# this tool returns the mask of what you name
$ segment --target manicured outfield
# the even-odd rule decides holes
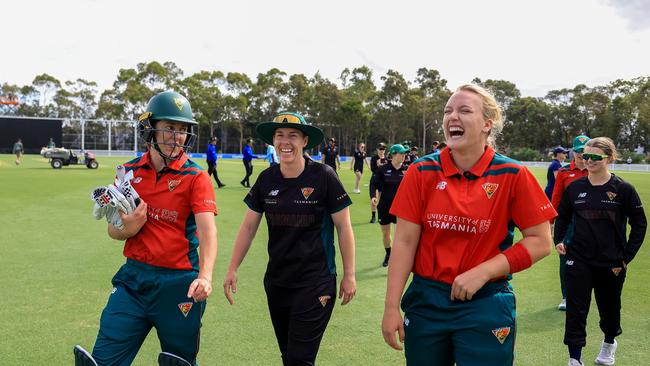
[[[72,365],[72,347],[78,342],[91,350],[97,333],[99,317],[111,290],[110,279],[124,260],[121,243],[110,239],[106,234],[106,224],[91,218],[90,190],[95,186],[108,184],[114,175],[114,168],[123,158],[99,158],[100,168],[92,171],[80,165],[53,170],[42,157],[26,155],[21,166],[14,166],[14,156],[0,154],[0,355],[0,365]],[[213,285],[215,289],[210,299],[204,319],[199,361],[202,366],[223,365],[281,365],[280,359],[267,311],[262,279],[266,263],[266,229],[263,223],[254,244],[239,272],[239,284],[234,306],[227,305],[221,285],[235,236],[246,208],[242,201],[247,190],[239,185],[244,170],[240,161],[219,162],[220,177],[228,186],[216,191],[219,214],[217,218],[219,251]],[[351,215],[356,239],[358,294],[351,304],[342,307],[337,304],[318,357],[318,365],[404,365],[403,355],[384,344],[380,329],[385,289],[386,270],[380,266],[384,255],[378,224],[369,224],[369,200],[366,186],[361,195],[352,195]],[[562,341],[565,314],[556,310],[560,297],[557,269],[559,257],[554,253],[533,268],[516,276],[513,282],[518,302],[517,365],[564,365],[568,359]],[[617,365],[646,365],[650,355],[650,238],[631,265],[623,295],[622,325],[624,332],[618,339]],[[602,340],[597,321],[597,309],[593,303],[589,320],[588,345],[582,354],[585,365],[592,364]],[[650,207],[650,174],[621,172],[621,176],[635,185],[647,207]],[[154,334],[150,334],[134,365],[154,365],[160,347]],[[349,193],[353,188],[353,175],[347,163],[340,175]],[[255,161],[255,176],[267,166],[265,162]],[[545,184],[545,172],[539,168],[535,173]],[[364,183],[370,178],[366,172]]]

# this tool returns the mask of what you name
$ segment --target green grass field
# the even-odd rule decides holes
[[[121,242],[111,240],[106,234],[106,224],[91,217],[90,191],[95,186],[108,184],[113,178],[116,165],[128,159],[99,157],[99,170],[76,166],[54,170],[38,155],[26,155],[21,166],[14,165],[14,156],[0,154],[0,365],[73,365],[72,348],[77,342],[92,350],[98,327],[98,319],[111,290],[110,279],[124,261]],[[266,225],[262,224],[252,248],[239,271],[239,284],[234,307],[226,303],[221,286],[237,230],[246,208],[242,200],[247,191],[238,184],[243,174],[243,165],[238,160],[219,162],[220,177],[228,186],[216,191],[219,214],[217,218],[219,251],[214,278],[214,289],[204,317],[199,361],[201,365],[281,365],[261,283],[266,264]],[[320,349],[318,365],[404,365],[403,355],[384,344],[380,329],[387,271],[380,266],[384,253],[378,224],[369,224],[369,199],[366,191],[359,195],[352,195],[351,213],[356,242],[358,293],[352,303],[343,307],[337,304]],[[517,365],[565,365],[568,357],[563,343],[564,313],[555,310],[560,298],[558,278],[558,256],[554,253],[530,269],[517,275],[513,281],[518,301]],[[625,332],[618,338],[617,365],[647,365],[650,358],[650,238],[631,265],[623,293],[622,326]],[[596,307],[592,304],[588,330],[588,345],[582,353],[585,364],[592,364],[602,341]],[[152,331],[136,359],[134,365],[154,365],[159,349],[157,336]],[[650,204],[650,174],[622,172],[621,176],[635,185],[646,205]],[[353,189],[353,175],[346,164],[341,177],[348,191]],[[255,161],[255,177],[266,166],[265,162]],[[544,171],[539,169],[533,172],[545,182]],[[366,185],[370,175],[364,175]]]

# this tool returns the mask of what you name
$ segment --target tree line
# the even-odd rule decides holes
[[[335,83],[317,73],[310,77],[303,74],[289,74],[276,68],[258,74],[254,80],[242,72],[201,71],[188,76],[173,62],[160,62],[139,63],[135,68],[120,69],[111,88],[100,91],[96,82],[81,79],[63,82],[46,73],[36,76],[30,85],[1,84],[0,95],[17,95],[22,102],[16,106],[0,106],[0,114],[11,115],[81,119],[134,120],[143,110],[150,97],[163,90],[173,89],[187,96],[192,105],[196,120],[200,123],[200,139],[205,142],[212,134],[221,137],[225,152],[236,152],[246,137],[254,135],[255,123],[271,120],[278,111],[289,110],[301,113],[313,124],[323,129],[326,136],[336,138],[343,153],[349,154],[357,143],[364,142],[371,147],[380,142],[394,143],[407,140],[426,151],[433,140],[443,140],[442,115],[444,104],[452,91],[447,82],[436,69],[418,68],[415,80],[408,80],[397,70],[389,70],[377,80],[368,66],[344,69]],[[642,147],[646,152],[650,143],[650,75],[628,80],[615,80],[606,85],[591,87],[581,84],[573,87],[550,91],[543,97],[523,96],[515,84],[505,80],[483,80],[476,78],[471,81],[490,89],[504,108],[506,122],[503,134],[497,142],[500,150],[511,154],[540,154],[557,145],[570,146],[573,136],[583,133],[593,136],[610,136],[616,141],[620,149],[630,151]]]

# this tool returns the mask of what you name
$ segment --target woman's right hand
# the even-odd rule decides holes
[[[376,197],[372,197],[374,198],[371,198],[371,202],[373,206],[377,206],[378,202],[378,199]]]
[[[226,275],[223,285],[224,290],[224,294],[229,303],[232,305],[234,302],[232,294],[236,293],[237,289],[237,276],[235,271],[229,270]]]
[[[382,331],[384,339],[387,344],[393,348],[397,350],[402,350],[403,348],[400,343],[404,343],[404,326],[402,317],[399,308],[385,308],[382,323]],[[395,335],[396,331],[399,335],[399,344],[395,336]]]
[[[562,255],[566,255],[566,247],[562,241],[555,246],[557,252]]]

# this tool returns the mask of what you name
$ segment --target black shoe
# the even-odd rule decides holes
[[[218,188],[222,188],[226,186],[226,184],[220,184],[219,183]]]
[[[369,223],[371,223],[371,224],[376,222],[376,218],[374,217],[372,217]]]
[[[246,187],[245,183],[243,182],[245,181],[240,181],[240,184],[244,187]]]
[[[384,259],[383,263],[382,264],[383,267],[387,267],[389,263],[389,261],[390,255],[387,254]]]

